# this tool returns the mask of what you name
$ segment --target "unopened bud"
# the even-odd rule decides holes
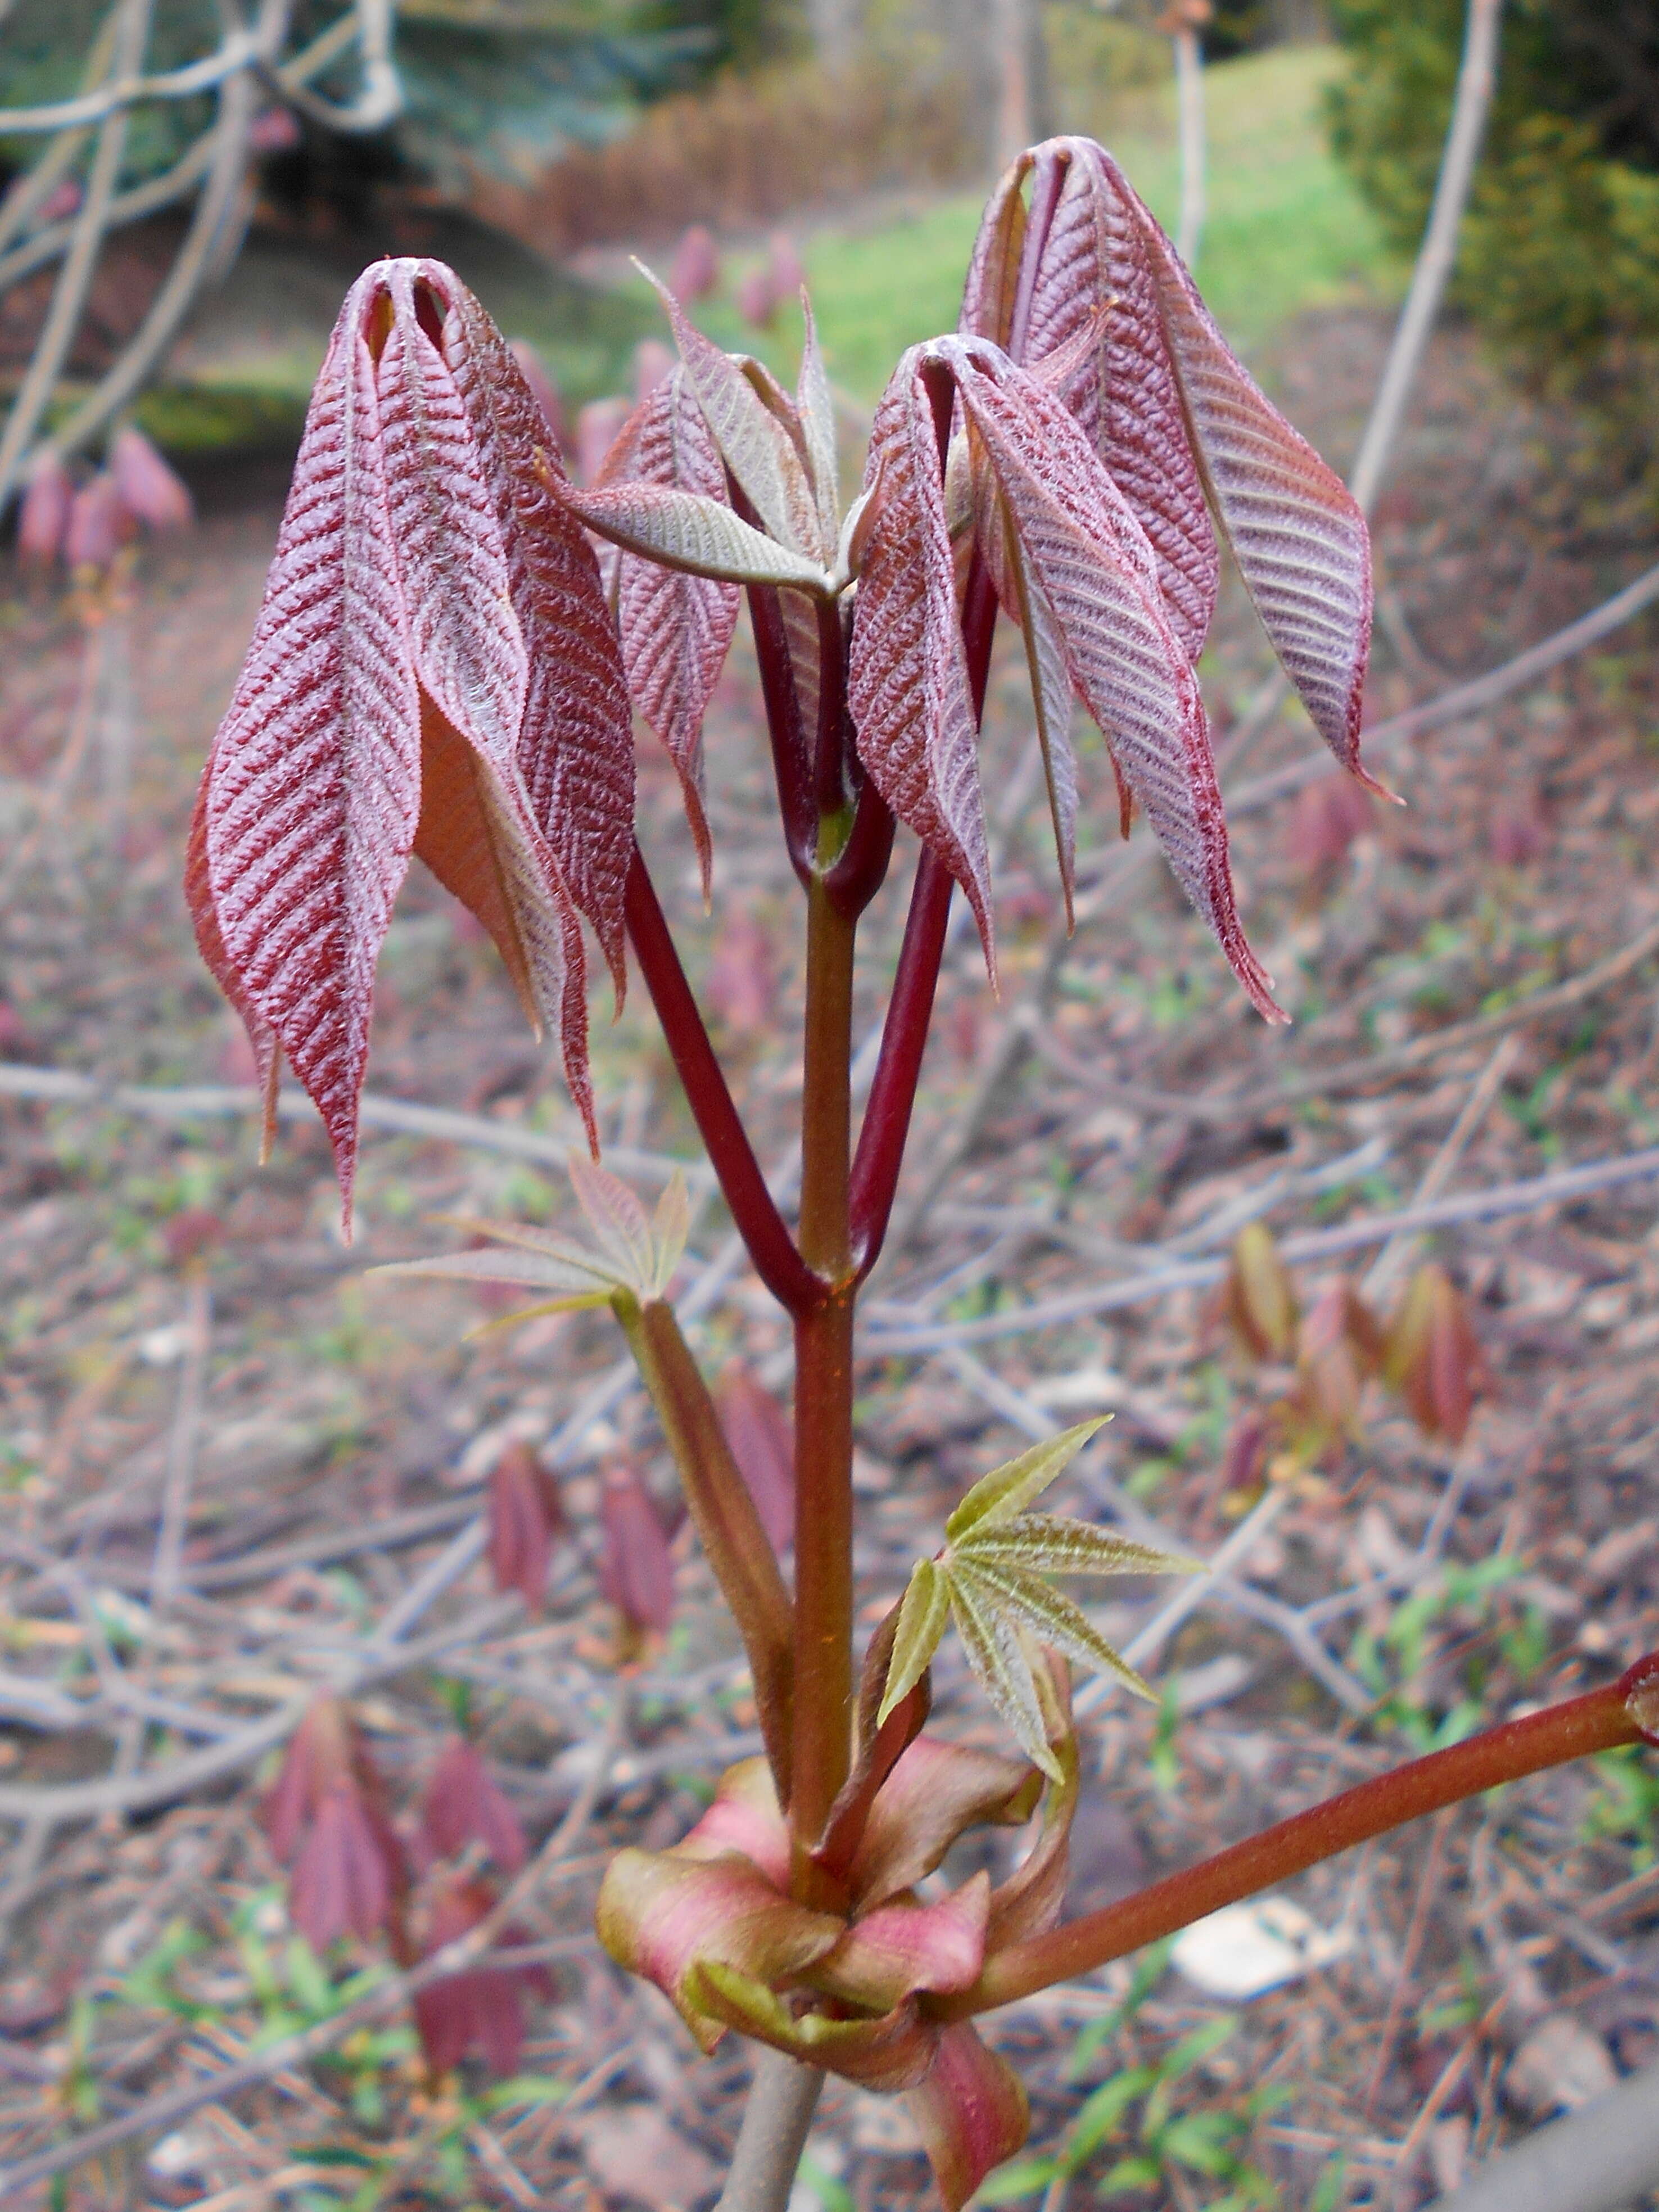
[[[556,1481],[528,1443],[510,1443],[492,1468],[489,1481],[487,1510],[488,1556],[498,1590],[517,1589],[529,1606],[538,1606],[545,1596],[553,1548],[568,1527]]]
[[[455,1856],[471,1843],[478,1844],[495,1864],[505,1873],[517,1872],[527,1857],[527,1843],[518,1814],[489,1771],[476,1746],[459,1736],[446,1746],[429,1778],[422,1808],[422,1836],[433,1852],[439,1856]]]
[[[195,514],[189,489],[149,440],[138,429],[128,424],[117,432],[109,448],[109,468],[124,509],[149,532],[161,533],[189,527]]]
[[[1402,1398],[1414,1421],[1425,1434],[1460,1444],[1468,1430],[1475,1402],[1489,1388],[1489,1370],[1464,1297],[1439,1266],[1431,1263],[1420,1267],[1412,1279],[1388,1331],[1383,1358],[1385,1377]]]
[[[717,288],[719,278],[719,258],[714,239],[707,228],[698,223],[689,228],[680,240],[671,264],[667,280],[669,289],[684,305],[707,296]]]
[[[1289,1357],[1295,1343],[1299,1310],[1294,1288],[1268,1229],[1261,1222],[1248,1223],[1237,1237],[1221,1303],[1222,1312],[1243,1352],[1255,1361],[1282,1360]]]

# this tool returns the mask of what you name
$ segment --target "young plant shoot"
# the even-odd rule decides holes
[[[493,938],[532,1024],[553,1031],[593,1157],[574,1168],[587,1240],[473,1223],[493,1245],[418,1264],[427,1272],[526,1285],[546,1305],[609,1308],[634,1354],[750,1667],[765,1753],[725,1775],[711,1809],[672,1850],[619,1853],[603,1883],[599,1932],[613,1957],[662,1988],[705,2049],[732,2030],[799,2063],[759,2071],[757,2096],[811,2097],[823,2072],[908,2098],[951,2212],[1026,2135],[1024,2094],[973,2026],[979,2012],[1080,1972],[1419,1813],[1560,1759],[1649,1736],[1659,1715],[1659,1662],[1602,1690],[1402,1768],[1083,1921],[1060,1920],[1079,1770],[1067,1671],[1073,1662],[1144,1686],[1054,1578],[1187,1570],[1191,1565],[1033,1507],[1094,1426],[1042,1443],[974,1485],[865,1652],[855,1654],[852,1479],[856,1306],[894,1206],[954,891],[968,900],[994,980],[995,902],[981,783],[979,723],[998,613],[1024,637],[1067,910],[1079,807],[1141,814],[1252,1005],[1282,1018],[1239,917],[1197,663],[1214,606],[1224,541],[1283,666],[1336,761],[1355,779],[1371,610],[1368,534],[1344,483],[1267,400],[1219,333],[1172,246],[1107,152],[1085,138],[1055,138],[1019,157],[991,197],[974,252],[958,326],[904,355],[876,412],[860,489],[842,506],[834,408],[809,308],[798,389],[709,342],[662,291],[678,363],[634,411],[588,488],[572,483],[513,351],[452,270],[424,258],[378,262],[350,289],[316,387],[255,640],[201,780],[186,882],[202,953],[247,1027],[270,1100],[284,1060],[314,1100],[331,1140],[349,1225],[376,962],[411,854],[419,855]],[[806,975],[799,1208],[787,1218],[763,1177],[635,839],[633,714],[641,714],[673,761],[706,892],[714,884],[702,721],[746,600],[765,700],[781,832],[802,893]],[[754,1271],[794,1328],[793,1498],[776,1501],[747,1480],[671,1298],[688,1221],[678,1182],[652,1219],[599,1160],[586,1039],[592,947],[623,997],[632,952]],[[854,1142],[850,1013],[859,923],[897,856],[914,875],[878,1064]],[[930,1662],[951,1626],[1018,1752],[1000,1757],[929,1732]],[[1011,1879],[917,1890],[966,1828],[1036,1819],[1036,1839]],[[546,1583],[541,1492],[502,1481],[493,1539],[518,1587]],[[1260,1256],[1237,1297],[1265,1343],[1292,1340],[1295,1300]],[[1104,736],[1116,792],[1085,788],[1069,730],[1079,702]],[[489,2023],[452,2002],[442,2049],[489,2041]],[[442,1928],[467,1925],[485,1906],[456,1889]],[[767,1534],[793,1524],[793,1583]],[[782,2205],[782,2180],[743,2202]]]

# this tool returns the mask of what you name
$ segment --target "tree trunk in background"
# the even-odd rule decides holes
[[[863,31],[863,0],[808,0],[808,21],[814,52],[819,62],[829,70],[849,69],[857,58]]]
[[[1042,38],[1039,0],[988,0],[987,27],[992,90],[992,155],[998,173],[1022,150],[1042,135],[1042,112],[1044,103]]]

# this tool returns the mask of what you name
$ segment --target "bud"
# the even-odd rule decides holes
[[[479,1844],[496,1867],[507,1873],[516,1872],[526,1861],[528,1847],[518,1814],[490,1773],[475,1745],[459,1736],[446,1746],[428,1780],[422,1809],[422,1838],[436,1856],[456,1856],[471,1842]]]
[[[579,482],[589,485],[596,480],[609,451],[632,410],[628,400],[619,398],[605,398],[587,403],[578,411],[575,426],[575,473]]]
[[[1465,1300],[1441,1267],[1431,1263],[1420,1267],[1413,1276],[1390,1323],[1383,1348],[1383,1373],[1424,1434],[1460,1444],[1468,1430],[1475,1401],[1491,1388],[1489,1370]]]
[[[1259,1490],[1265,1478],[1273,1430],[1266,1416],[1255,1411],[1244,1413],[1234,1424],[1226,1440],[1221,1463],[1221,1490],[1224,1496],[1247,1496]]]
[[[1295,1342],[1298,1309],[1294,1288],[1268,1229],[1261,1222],[1248,1223],[1236,1239],[1229,1273],[1222,1293],[1221,1311],[1243,1354],[1255,1361],[1282,1360],[1289,1357]]]
[[[793,1542],[794,1525],[793,1441],[790,1423],[781,1407],[741,1363],[733,1361],[724,1372],[717,1393],[718,1408],[732,1452],[775,1550],[781,1556]]]
[[[556,445],[562,449],[568,444],[565,412],[558,389],[538,353],[526,340],[512,340],[509,349],[534,400],[550,434]]]
[[[673,1564],[660,1516],[636,1473],[624,1464],[606,1470],[602,1502],[604,1544],[599,1569],[600,1587],[635,1638],[648,1632],[665,1634],[672,1622],[675,1599]]]
[[[714,239],[707,228],[698,223],[689,228],[680,240],[671,264],[667,281],[670,291],[684,304],[707,297],[717,289],[720,276],[719,258]]]
[[[748,271],[740,281],[736,295],[736,302],[739,314],[754,328],[763,331],[771,327],[779,303],[769,266],[763,264]]]
[[[64,533],[63,549],[64,562],[72,572],[105,570],[113,562],[121,546],[131,532],[131,521],[112,476],[106,470],[94,476],[74,495]]]
[[[149,440],[138,429],[128,424],[117,432],[109,447],[109,468],[122,504],[128,514],[151,532],[162,533],[190,526],[195,514],[189,489]]]
[[[347,1931],[365,1941],[383,1927],[395,1927],[406,1881],[403,1854],[386,1808],[384,1786],[348,1706],[325,1695],[313,1702],[290,1740],[276,1781],[260,1804],[259,1815],[276,1857],[292,1867],[288,1905],[292,1920],[314,1950],[322,1951]]]
[[[517,2071],[524,2039],[523,1991],[527,1988],[547,1998],[553,1993],[545,1968],[531,1964],[522,1967],[471,1966],[426,1985],[413,1998],[416,2023],[427,2064],[434,2076],[450,2073],[472,2050],[480,2052],[492,2075],[503,2079]],[[486,1883],[453,1875],[442,1879],[432,1904],[421,1955],[431,1957],[477,1927],[495,1906],[497,1898]],[[504,1943],[524,1940],[521,1931],[508,1927],[500,1931]]]
[[[1376,1322],[1352,1285],[1344,1279],[1322,1293],[1302,1324],[1299,1334],[1296,1407],[1318,1436],[1329,1442],[1356,1432],[1364,1382],[1379,1370],[1382,1346]]]
[[[498,1590],[520,1590],[528,1606],[538,1606],[545,1596],[553,1547],[568,1527],[556,1481],[527,1443],[510,1443],[491,1470],[487,1492],[488,1557]]]
[[[19,556],[27,566],[49,568],[64,551],[75,495],[73,483],[61,458],[54,449],[48,447],[39,458],[30,473],[21,507],[16,540]]]

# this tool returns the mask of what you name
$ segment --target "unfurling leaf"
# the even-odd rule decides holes
[[[422,1808],[422,1835],[428,1848],[439,1856],[456,1856],[470,1844],[477,1844],[498,1869],[510,1875],[525,1864],[529,1848],[518,1814],[494,1778],[475,1745],[459,1736],[446,1745],[428,1781]]]
[[[319,1697],[305,1714],[285,1750],[276,1779],[260,1805],[260,1817],[276,1857],[291,1866],[289,1907],[294,1923],[319,1953],[348,1931],[364,1940],[398,1919],[407,1881],[404,1856],[386,1810],[383,1784],[349,1706],[331,1697]]]
[[[629,685],[635,706],[670,755],[678,773],[708,897],[712,852],[703,801],[702,720],[726,659],[742,604],[738,586],[624,553],[617,569],[617,617]],[[677,368],[655,387],[624,424],[594,481],[599,491],[628,483],[653,485],[725,503],[727,486],[720,457],[683,368]]]
[[[1033,1447],[976,1483],[946,1522],[946,1546],[936,1558],[917,1562],[897,1615],[881,1714],[884,1719],[922,1676],[941,1639],[948,1616],[957,1628],[970,1667],[1029,1758],[1057,1784],[1063,1778],[1054,1744],[1070,1724],[1056,1718],[1036,1647],[1043,1645],[1152,1698],[1153,1692],[1073,1602],[1047,1579],[1056,1575],[1158,1574],[1192,1571],[1196,1563],[1063,1516],[1030,1514],[1025,1510],[1059,1475],[1104,1422],[1095,1419]]]
[[[489,1474],[487,1505],[487,1551],[497,1590],[518,1589],[530,1607],[540,1606],[545,1595],[554,1545],[567,1528],[555,1479],[528,1443],[509,1443]]]
[[[861,568],[850,653],[848,693],[860,760],[890,807],[938,857],[968,896],[994,975],[990,879],[977,752],[977,726],[963,646],[934,411],[927,374],[927,349],[914,348],[902,357],[876,413],[866,468],[865,489],[880,493]]]
[[[586,913],[621,984],[621,891],[631,852],[632,746],[619,649],[581,526],[544,489],[535,460],[549,434],[507,346],[473,297],[442,264],[409,260],[376,263],[351,288],[317,383],[254,640],[203,779],[201,890],[191,899],[200,940],[216,973],[233,977],[258,1053],[272,1036],[324,1115],[349,1210],[375,963],[411,852],[419,851],[495,939],[520,991],[561,1038],[571,1092],[593,1133],[586,1056],[585,959],[576,914]]]
[[[548,1998],[553,1992],[545,1968],[532,1963],[518,1966],[471,1966],[425,1984],[414,1997],[415,2022],[428,2068],[435,2076],[452,2072],[471,2051],[482,2054],[492,2075],[503,2080],[517,2071],[524,2039],[523,1993],[527,1990]],[[498,1902],[492,1887],[473,1878],[452,1873],[441,1880],[430,1905],[422,1956],[431,1958],[483,1923]],[[523,1932],[509,1925],[499,1932],[507,1946],[524,1940]]]
[[[1237,1237],[1221,1302],[1222,1313],[1241,1350],[1250,1358],[1260,1361],[1287,1359],[1295,1345],[1299,1309],[1295,1290],[1271,1233],[1263,1222],[1248,1223]]]
[[[1414,1421],[1425,1434],[1460,1444],[1467,1432],[1475,1403],[1490,1388],[1489,1370],[1465,1299],[1440,1267],[1431,1263],[1419,1267],[1407,1285],[1399,1308],[1389,1322],[1382,1350],[1382,1371],[1388,1382],[1401,1396]]]

